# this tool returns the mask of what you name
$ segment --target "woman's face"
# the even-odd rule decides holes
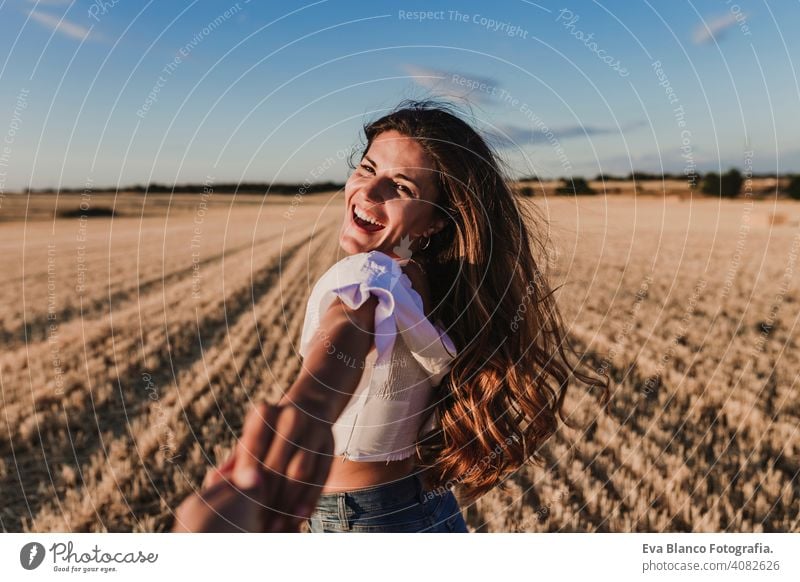
[[[346,204],[344,221],[340,233],[340,247],[349,254],[379,250],[391,256],[405,258],[421,244],[425,245],[425,240],[417,241],[419,237],[429,237],[444,227],[444,221],[437,216],[437,176],[433,162],[416,140],[391,129],[376,136],[361,161],[345,185]],[[377,225],[363,221],[361,217],[372,219]]]

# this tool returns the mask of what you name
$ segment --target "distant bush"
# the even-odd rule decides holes
[[[734,198],[739,195],[743,182],[742,174],[737,169],[733,168],[721,176],[714,172],[707,173],[703,178],[701,191],[706,194],[719,196],[725,198]]]
[[[623,176],[617,176],[610,174],[598,174],[595,179],[595,181],[600,181],[604,182],[613,181],[624,181],[628,179]]]
[[[789,197],[796,200],[800,200],[800,175],[792,175],[788,185],[786,191]]]
[[[592,189],[584,178],[580,177],[576,177],[572,178],[562,178],[563,186],[556,188],[556,194],[563,195],[575,195],[596,194],[595,190]]]
[[[533,197],[535,194],[534,188],[530,186],[523,186],[518,188],[519,195],[523,196],[524,197]]]
[[[720,175],[715,172],[708,172],[703,176],[701,187],[701,192],[705,194],[719,194],[721,187]]]

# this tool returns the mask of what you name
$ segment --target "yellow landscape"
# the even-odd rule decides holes
[[[206,470],[232,450],[250,401],[276,401],[301,369],[298,347],[306,300],[316,279],[342,256],[336,241],[343,213],[341,192],[292,197],[208,193],[181,196],[120,194],[6,196],[0,208],[0,302],[0,393],[0,524],[5,532],[166,531],[178,503],[200,484]],[[800,382],[798,259],[800,252],[800,202],[743,197],[733,200],[653,192],[637,196],[622,190],[609,196],[536,196],[519,199],[544,215],[551,253],[539,259],[550,278],[576,348],[590,351],[589,363],[612,378],[610,412],[588,419],[585,433],[563,427],[542,449],[548,466],[521,468],[506,484],[463,510],[470,531],[741,532],[800,531]],[[566,403],[580,422],[596,411],[596,394],[573,388]],[[115,217],[80,217],[85,210],[114,207]]]

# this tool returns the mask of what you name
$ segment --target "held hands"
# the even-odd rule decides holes
[[[174,531],[298,531],[301,522],[312,513],[328,475],[333,458],[334,442],[332,426],[345,408],[362,377],[363,371],[330,354],[329,345],[349,346],[355,361],[363,361],[374,346],[372,336],[378,299],[372,295],[358,308],[353,310],[340,300],[334,301],[320,319],[320,328],[326,335],[314,334],[299,376],[277,405],[258,404],[247,416],[241,437],[231,457],[207,476],[202,490],[188,498],[178,509]]]
[[[258,404],[247,414],[241,437],[232,455],[220,466],[210,469],[204,481],[201,491],[188,497],[177,510],[174,531],[234,532],[238,531],[283,532],[297,532],[302,521],[312,513],[328,474],[333,457],[334,442],[330,424],[310,406],[283,401],[277,405]]]

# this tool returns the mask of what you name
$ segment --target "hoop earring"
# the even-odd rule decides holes
[[[430,243],[430,237],[424,237],[425,238],[427,239],[425,245],[420,247],[419,250],[423,250],[427,249]],[[419,237],[422,238],[424,238],[423,237]]]

